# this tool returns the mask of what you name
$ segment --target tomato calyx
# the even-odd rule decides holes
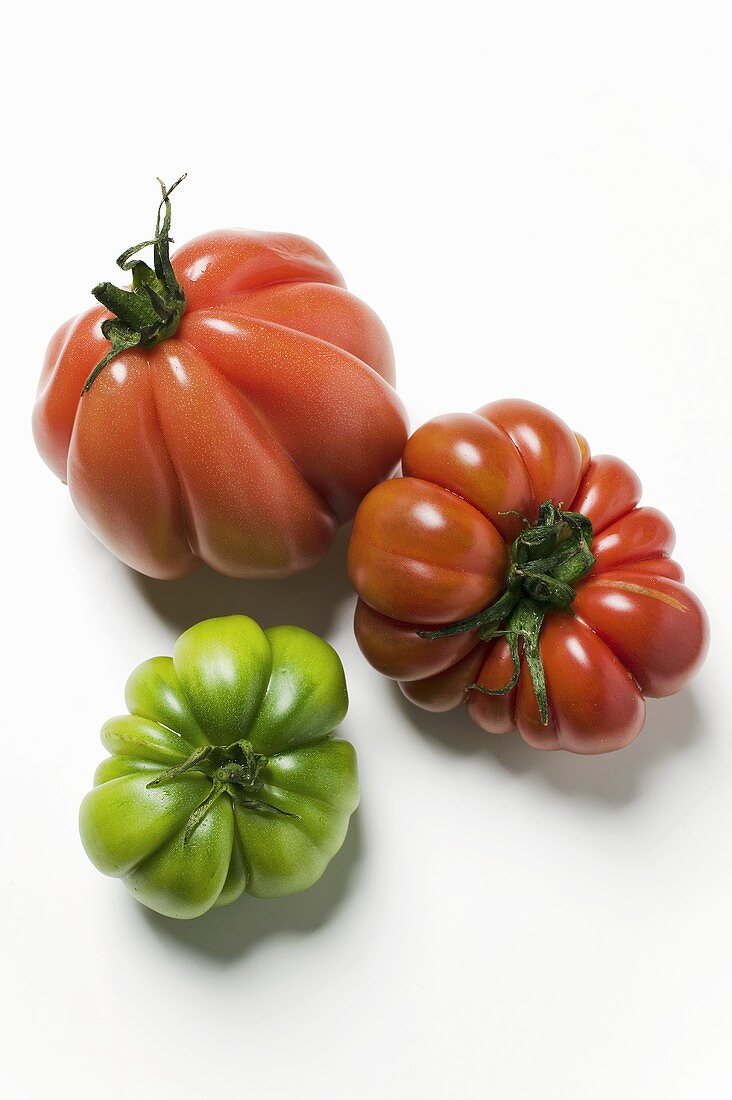
[[[271,813],[294,818],[299,816],[283,810],[269,802],[253,797],[263,786],[263,772],[269,760],[265,755],[255,752],[250,742],[246,740],[240,740],[228,746],[207,746],[197,749],[182,763],[162,773],[146,785],[148,789],[155,788],[166,782],[172,781],[191,771],[199,772],[211,779],[212,785],[210,792],[190,815],[184,832],[183,841],[184,847],[188,844],[195,830],[221,796],[225,794],[240,806],[265,814]]]
[[[477,683],[468,686],[467,691],[475,690],[488,695],[506,695],[515,688],[520,674],[520,644],[530,673],[542,724],[548,725],[549,713],[544,671],[539,646],[539,638],[544,619],[549,611],[569,607],[575,598],[575,584],[590,571],[595,562],[591,549],[593,530],[591,521],[580,513],[568,511],[548,500],[540,506],[537,520],[533,525],[521,515],[526,526],[511,546],[509,567],[504,592],[493,604],[474,615],[437,630],[417,630],[421,638],[434,639],[477,630],[481,640],[488,641],[500,637],[506,638],[514,670],[510,681],[500,689],[489,689]]]
[[[135,347],[146,348],[152,347],[175,334],[186,307],[185,294],[177,279],[170,260],[169,247],[172,240],[169,235],[172,213],[170,196],[177,186],[186,178],[185,173],[168,188],[160,178],[162,198],[158,208],[154,238],[140,243],[128,249],[117,258],[116,263],[125,272],[132,272],[132,286],[129,290],[120,288],[109,282],[100,283],[92,289],[93,296],[115,316],[102,322],[102,333],[111,344],[111,349],[95,367],[87,379],[82,392],[87,393],[98,376],[110,362],[123,352]],[[149,246],[153,247],[154,269],[142,260],[132,258],[140,251]]]

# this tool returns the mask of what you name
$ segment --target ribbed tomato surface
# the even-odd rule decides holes
[[[409,439],[403,455],[403,477],[377,486],[365,499],[356,516],[349,552],[349,572],[360,597],[355,618],[356,637],[366,658],[385,675],[398,680],[406,697],[427,710],[443,711],[466,701],[471,718],[487,731],[501,734],[516,729],[530,745],[588,753],[607,752],[629,743],[641,730],[645,714],[644,696],[666,696],[681,689],[700,666],[708,645],[708,624],[702,605],[683,583],[682,569],[669,557],[674,545],[673,527],[658,510],[639,506],[641,487],[636,474],[620,459],[608,456],[591,457],[587,443],[548,410],[523,400],[502,400],[481,408],[477,413],[442,416],[424,425]],[[523,652],[519,682],[507,695],[486,695],[471,686],[500,690],[511,681],[513,665],[505,637],[482,641],[476,631],[425,639],[418,634],[471,616],[492,603],[505,588],[511,543],[547,500],[588,518],[593,525],[595,566],[576,585],[574,602],[568,608],[548,611],[538,638],[550,714],[543,724]]]
[[[108,365],[82,397],[85,380],[111,347],[100,330],[109,313],[99,306],[66,323],[52,339],[47,352],[34,413],[34,435],[45,462],[68,485],[76,508],[95,535],[125,563],[159,579],[183,576],[204,561],[225,574],[240,577],[280,576],[307,568],[327,551],[338,525],[351,517],[364,494],[396,467],[407,435],[405,413],[394,390],[393,356],[388,335],[374,312],[347,291],[339,271],[318,246],[298,236],[242,231],[208,233],[184,246],[171,258],[187,307],[176,334],[153,347],[125,351]]]

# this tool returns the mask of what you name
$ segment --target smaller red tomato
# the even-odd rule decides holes
[[[641,730],[645,715],[644,696],[665,696],[680,690],[700,666],[708,646],[708,625],[702,606],[683,584],[683,571],[669,556],[674,546],[674,529],[660,511],[638,506],[642,487],[635,473],[621,460],[607,455],[592,459],[586,442],[549,411],[523,400],[496,401],[475,413],[440,417],[423,426],[408,441],[403,458],[403,477],[378,486],[366,496],[356,516],[349,552],[350,575],[360,597],[354,626],[361,650],[379,671],[397,680],[408,699],[428,710],[443,711],[465,702],[474,721],[488,732],[502,734],[514,729],[532,746],[586,753],[608,752],[630,743]]]

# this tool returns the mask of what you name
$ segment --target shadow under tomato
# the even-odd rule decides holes
[[[346,557],[350,528],[350,524],[339,530],[331,548],[324,558],[309,570],[291,577],[265,580],[239,580],[223,576],[206,566],[181,580],[159,581],[128,570],[128,575],[151,607],[165,620],[181,631],[194,623],[207,618],[238,613],[248,614],[264,627],[289,624],[298,625],[320,635],[327,635],[340,605],[353,596],[346,568]]]
[[[563,751],[543,751],[530,748],[516,733],[498,736],[485,733],[471,721],[464,708],[444,714],[433,714],[419,709],[409,702],[395,686],[400,712],[418,732],[452,752],[480,754],[491,764],[496,764],[515,776],[536,776],[565,795],[594,800],[619,807],[632,801],[639,793],[651,772],[671,756],[690,749],[699,739],[702,729],[701,712],[693,692],[687,691],[671,698],[647,700],[647,714],[644,728],[632,744],[614,753],[586,756]]]
[[[245,895],[236,901],[193,920],[177,920],[165,917],[134,902],[135,909],[155,934],[185,950],[224,964],[255,949],[258,944],[274,937],[293,938],[315,933],[329,922],[344,903],[350,891],[352,880],[363,853],[363,840],[358,810],[351,820],[344,844],[316,884],[301,893],[278,899],[260,899]]]

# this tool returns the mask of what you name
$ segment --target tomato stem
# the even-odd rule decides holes
[[[548,499],[540,507],[537,522],[526,527],[512,544],[505,589],[495,602],[477,614],[436,630],[416,632],[421,638],[434,639],[476,630],[483,641],[506,637],[513,666],[513,673],[508,683],[500,689],[489,689],[475,682],[467,688],[489,695],[506,695],[516,686],[520,672],[520,645],[530,674],[542,724],[548,725],[549,711],[544,670],[539,647],[539,639],[545,616],[550,610],[569,607],[575,598],[575,585],[596,563],[591,548],[593,529],[590,520],[580,513],[565,511]]]
[[[184,847],[188,844],[195,830],[205,818],[213,806],[223,794],[227,794],[237,804],[260,813],[273,813],[289,817],[299,816],[283,810],[269,802],[253,797],[262,787],[264,782],[262,774],[268,763],[268,757],[256,752],[249,741],[241,740],[225,747],[212,745],[197,749],[182,763],[160,774],[146,785],[148,789],[155,788],[164,783],[174,780],[191,771],[199,772],[212,780],[211,790],[190,815],[184,832],[183,841]]]
[[[131,247],[118,257],[116,263],[123,271],[132,272],[132,289],[122,289],[109,282],[100,283],[91,290],[94,297],[114,315],[102,322],[102,332],[111,345],[110,350],[96,366],[87,379],[82,392],[87,393],[100,373],[121,353],[135,347],[145,348],[152,347],[175,334],[186,307],[185,294],[177,279],[170,260],[169,247],[172,240],[169,235],[172,213],[170,195],[186,177],[185,173],[168,188],[160,178],[162,198],[158,208],[154,238]],[[153,246],[154,270],[142,260],[131,258],[148,246]]]

